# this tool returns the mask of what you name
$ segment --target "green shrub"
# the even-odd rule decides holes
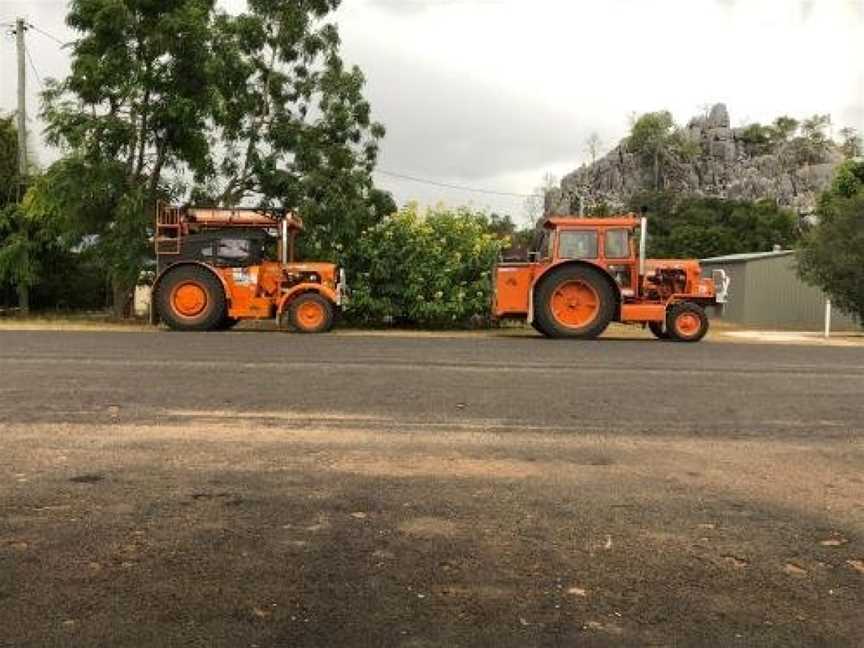
[[[379,324],[389,322],[414,325],[458,326],[487,319],[490,311],[491,271],[501,249],[507,245],[507,239],[498,239],[490,229],[488,218],[483,214],[464,209],[450,210],[435,208],[422,215],[415,205],[410,205],[364,231],[357,242],[350,249],[346,261],[352,293],[347,315],[354,322]]]

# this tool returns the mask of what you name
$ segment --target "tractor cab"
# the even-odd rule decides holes
[[[708,330],[708,322],[704,307],[724,302],[729,280],[725,277],[702,278],[698,260],[662,260],[646,258],[648,220],[632,213],[609,218],[551,217],[544,220],[526,261],[499,263],[495,268],[493,316],[497,318],[524,318],[543,334],[553,337],[596,337],[613,321],[646,325],[659,337],[690,341],[701,339]]]
[[[553,249],[552,260],[559,261],[578,259],[589,261],[606,270],[614,279],[625,296],[634,296],[639,276],[638,260],[639,219],[624,217],[603,219],[569,219],[565,218],[549,219],[544,223],[544,229],[550,232],[550,243]]]

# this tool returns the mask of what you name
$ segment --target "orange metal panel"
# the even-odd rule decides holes
[[[236,318],[267,318],[273,315],[273,299],[266,296],[259,296],[259,277],[264,269],[260,266],[252,266],[243,268],[219,268],[218,270],[228,287],[230,303],[228,316]]]
[[[625,322],[638,322],[661,321],[665,320],[666,309],[666,305],[661,303],[626,303],[621,305],[621,314],[620,321]]]
[[[497,318],[509,315],[522,315],[527,314],[529,306],[529,296],[535,271],[535,264],[497,265],[494,270],[495,291],[494,314]]]

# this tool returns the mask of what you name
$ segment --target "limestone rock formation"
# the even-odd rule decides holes
[[[706,116],[693,117],[683,131],[692,141],[698,144],[699,154],[688,160],[673,160],[667,164],[662,176],[662,189],[684,194],[744,200],[770,199],[803,215],[812,213],[819,193],[830,184],[834,169],[844,158],[836,145],[830,144],[815,155],[801,156],[801,137],[768,147],[755,145],[747,135],[746,128],[732,128],[728,111],[723,103],[713,106]],[[614,210],[622,209],[634,193],[652,188],[652,175],[642,159],[628,149],[626,139],[592,165],[584,165],[563,178],[560,187],[549,191],[546,196],[545,207],[547,214],[577,214],[580,194],[587,211],[594,205],[604,203]]]

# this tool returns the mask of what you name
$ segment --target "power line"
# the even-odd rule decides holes
[[[45,36],[53,40],[61,46],[65,46],[67,43],[63,41],[57,37],[43,30],[31,23],[28,23],[28,27]]]
[[[24,50],[28,61],[36,79],[40,86],[44,89],[44,84],[37,70],[35,65],[31,54],[25,43]]]
[[[374,173],[392,177],[435,186],[482,194],[513,197],[523,198],[542,197],[540,194],[525,194],[519,193],[498,191],[453,184],[397,173],[381,169],[375,169]]]

